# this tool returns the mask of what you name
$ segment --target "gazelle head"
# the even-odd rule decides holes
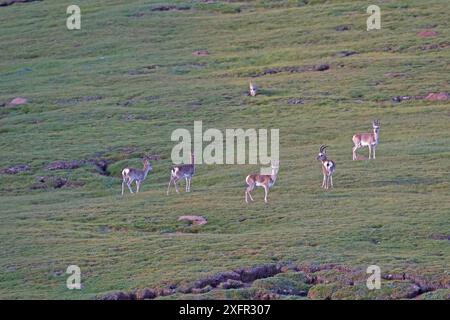
[[[148,158],[146,157],[145,156],[143,160],[144,168],[144,169],[148,171],[152,171],[153,169],[151,163],[150,163]]]
[[[373,128],[376,133],[378,133],[380,128],[380,121],[377,119],[375,119],[372,124]]]
[[[320,161],[324,161],[327,160],[326,150],[325,149],[329,146],[323,145],[322,146],[321,144],[320,149],[318,156],[317,155],[316,160]]]

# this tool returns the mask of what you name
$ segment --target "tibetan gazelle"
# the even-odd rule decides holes
[[[248,185],[245,192],[245,200],[247,204],[249,196],[251,201],[254,201],[251,194],[255,187],[264,187],[265,195],[264,199],[265,203],[268,203],[268,197],[269,189],[275,184],[277,177],[279,169],[279,163],[277,160],[272,166],[272,171],[270,175],[252,174],[248,175],[245,180]]]
[[[316,159],[322,162],[322,166],[323,180],[322,184],[322,188],[327,189],[334,186],[333,185],[332,174],[335,172],[336,168],[335,162],[327,158],[326,150],[324,150],[328,147],[324,145],[321,145],[319,153]]]
[[[374,120],[372,124],[373,128],[373,133],[369,133],[355,134],[352,139],[354,144],[352,151],[353,160],[357,160],[356,151],[360,148],[368,146],[369,148],[369,159],[376,159],[376,148],[379,142],[380,120]]]
[[[179,193],[179,191],[177,183],[180,179],[185,178],[186,182],[185,192],[190,192],[191,182],[193,175],[194,177],[195,171],[195,163],[194,154],[191,154],[191,164],[186,164],[174,166],[171,169],[171,174],[169,183],[167,191],[167,195],[169,195],[169,192],[171,184],[173,183],[175,187],[177,193]]]
[[[254,97],[255,96],[256,96],[258,89],[258,87],[251,82],[249,84],[249,92],[250,96]]]
[[[122,172],[123,181],[122,184],[122,197],[124,193],[124,187],[126,183],[131,193],[133,193],[131,186],[131,185],[135,180],[137,188],[136,193],[138,193],[140,189],[141,184],[146,178],[148,174],[148,172],[152,170],[152,166],[147,158],[145,158],[144,161],[144,165],[143,169],[139,169],[128,167],[123,169]]]

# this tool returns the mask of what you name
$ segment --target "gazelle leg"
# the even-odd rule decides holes
[[[251,201],[255,201],[254,200],[251,194],[251,191],[253,191],[255,186],[253,183],[249,188],[250,188],[248,192],[249,196]]]
[[[333,182],[332,175],[330,175],[330,180],[331,188],[333,188]]]
[[[265,198],[264,199],[265,203],[268,203],[268,186],[264,186],[265,194]]]
[[[124,193],[124,189],[125,179],[123,179],[122,186],[122,197]]]
[[[376,159],[376,154],[375,156],[376,152],[376,146],[373,146],[373,159]]]
[[[137,189],[136,193],[139,193],[140,185],[140,183],[137,179],[136,181],[136,185]]]
[[[246,198],[246,202],[248,203],[248,199],[247,196],[250,197],[251,202],[252,201],[254,201],[251,195],[251,191],[254,189],[254,185],[252,183],[251,185],[247,185],[249,186],[247,187],[245,193],[246,197],[244,198]]]
[[[174,178],[173,181],[175,188],[177,193],[179,193],[179,189],[177,183],[177,181],[180,179]]]
[[[326,175],[323,175],[322,189],[323,188],[327,187],[326,186]]]
[[[354,160],[358,159],[357,158],[357,157],[356,153],[359,147],[356,145],[355,145],[352,150],[353,161]]]
[[[128,189],[129,187],[130,193],[134,194],[132,193],[134,193],[132,190],[131,185],[132,181],[128,181],[127,183]]]
[[[189,179],[188,177],[186,181],[187,183],[188,189],[187,189],[189,193],[191,190],[191,179],[192,179],[190,176]]]
[[[169,190],[173,179],[171,176],[168,187],[167,192],[166,194],[169,195]]]
[[[373,146],[369,145],[369,159],[373,158],[372,157],[372,147]]]

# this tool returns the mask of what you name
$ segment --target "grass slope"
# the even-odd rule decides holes
[[[189,6],[189,10],[151,11],[160,1],[78,1],[82,11],[82,30],[69,32],[65,27],[67,2],[47,0],[0,8],[0,103],[21,95],[31,101],[20,107],[0,106],[0,168],[26,162],[32,171],[13,175],[0,174],[0,298],[43,298],[86,299],[108,291],[165,285],[239,267],[279,261],[337,263],[352,266],[380,265],[382,272],[411,272],[448,282],[450,261],[448,240],[436,240],[436,235],[449,235],[450,224],[449,180],[450,176],[449,103],[415,100],[394,104],[390,98],[401,95],[422,95],[432,92],[449,91],[449,47],[422,51],[421,46],[450,43],[447,0],[373,1],[255,1],[205,3],[190,1],[173,1],[180,6]],[[204,128],[280,128],[281,170],[268,207],[263,205],[261,189],[255,193],[255,204],[244,204],[244,178],[249,172],[259,170],[258,166],[199,166],[189,194],[165,196],[172,146],[170,135],[175,128],[192,128],[194,120],[203,120]],[[127,165],[141,166],[139,157],[145,153],[161,155],[139,195],[120,197],[120,170]],[[381,140],[375,161],[351,162],[352,134],[368,130],[374,117],[381,118]],[[250,78],[268,68],[315,65],[327,62],[332,68],[323,72],[278,73],[254,79],[264,92],[253,99],[244,94]],[[110,160],[110,176],[101,175],[89,164],[75,170],[48,172],[43,166],[57,160],[88,159],[98,155]],[[336,161],[335,189],[325,193],[321,188],[321,169],[315,158],[321,143],[330,145],[329,156]],[[84,183],[83,187],[40,190],[30,189],[39,176],[69,176],[72,181]],[[81,266],[84,290],[66,290],[66,269],[71,263]],[[366,32],[367,5],[379,4],[382,11],[382,30]],[[208,218],[208,224],[193,229],[176,220],[183,214],[200,214]],[[432,28],[439,33],[435,38],[420,38],[416,32]],[[344,50],[358,51],[357,55],[341,58],[338,53]],[[209,50],[210,56],[193,56],[195,50]],[[289,105],[288,99],[303,99],[305,104]],[[351,30],[340,32],[335,27],[350,24]],[[388,77],[389,72],[401,73],[400,77]]]

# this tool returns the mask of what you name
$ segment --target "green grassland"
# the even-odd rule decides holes
[[[310,263],[333,263],[362,268],[375,263],[385,272],[418,274],[448,286],[450,258],[450,195],[450,104],[445,101],[414,100],[392,103],[392,97],[450,91],[450,66],[448,0],[412,1],[216,1],[209,3],[188,0],[170,2],[188,10],[152,11],[161,1],[75,1],[82,9],[82,30],[66,30],[66,9],[73,1],[47,0],[0,7],[0,107],[0,162],[0,168],[27,163],[32,170],[14,175],[0,174],[0,298],[88,299],[112,291],[164,286],[197,279],[217,272],[275,262]],[[280,170],[277,183],[270,192],[270,205],[263,204],[263,190],[256,190],[252,204],[244,203],[244,176],[260,169],[255,165],[199,165],[192,183],[192,193],[166,196],[172,146],[171,132],[179,127],[193,130],[194,120],[203,120],[203,128],[280,128]],[[160,155],[139,194],[120,197],[122,167],[140,165],[143,154]],[[381,119],[380,143],[375,161],[351,161],[352,134],[369,130],[373,118]],[[329,144],[328,154],[337,164],[333,190],[321,190],[322,172],[315,158],[320,144]],[[89,163],[73,170],[47,171],[44,166],[54,161],[98,158],[109,160],[108,175],[101,174]],[[66,177],[79,184],[60,188],[32,189],[39,176]],[[382,7],[382,30],[366,32],[366,7],[372,3]],[[282,72],[251,78],[269,68],[308,66],[329,63],[329,71]],[[81,266],[83,290],[67,290],[65,269],[72,263]],[[184,214],[202,215],[208,219],[207,225],[192,227],[176,220]],[[245,95],[250,78],[261,87],[261,94],[253,98]],[[30,99],[26,105],[11,107],[7,103],[16,96]],[[437,37],[423,38],[416,34],[425,29],[436,30]],[[344,58],[338,53],[347,49],[357,53]],[[209,56],[193,56],[196,50],[208,50]],[[350,31],[336,31],[339,25],[350,25]],[[304,104],[289,104],[289,99],[302,99]],[[423,49],[434,44],[444,44],[437,48]]]

